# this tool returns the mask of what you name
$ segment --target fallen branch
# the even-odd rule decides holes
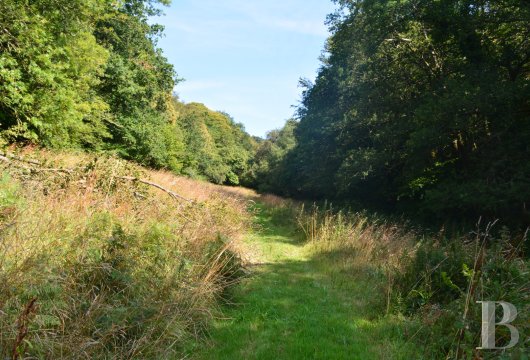
[[[0,151],[0,156],[11,159],[23,162],[28,163],[35,165],[41,165],[41,163],[39,161],[30,159],[26,159],[9,153],[1,153]]]
[[[122,176],[124,177],[116,177],[119,179],[142,183],[156,188],[160,190],[165,192],[173,198],[183,200],[188,202],[193,203],[193,200],[184,197],[170,190],[165,188],[158,184],[142,179],[134,177]]]
[[[42,168],[30,167],[21,165],[17,165],[17,167],[30,171],[35,172],[59,172],[66,173],[70,174],[74,172],[74,170],[65,168],[66,169],[60,168]],[[21,158],[18,158],[10,156],[10,157],[0,154],[0,161],[3,161],[8,163],[12,163],[11,159],[15,159],[15,160],[32,164],[40,164],[39,162],[31,160],[25,160]]]
[[[193,203],[194,201],[178,194],[160,185],[153,182],[147,180],[134,177],[126,176],[116,177],[119,179],[136,182],[139,182],[156,188],[160,190],[165,192],[173,198],[179,200],[183,200],[188,202]],[[69,174],[74,173],[74,169],[62,168],[45,168],[29,167],[20,165],[16,165],[29,171],[40,172],[56,172],[67,173]],[[12,159],[23,162],[35,165],[40,165],[41,163],[35,160],[29,160],[15,156],[15,155],[4,153],[0,153],[0,160],[8,163],[12,163]]]
[[[33,170],[37,172],[59,172],[71,174],[75,171],[71,169],[53,168],[34,168],[31,170]]]
[[[12,163],[12,161],[7,157],[3,155],[0,155],[0,161],[2,161],[8,163]],[[26,170],[32,170],[32,168],[26,166],[18,165],[19,168],[22,168]]]

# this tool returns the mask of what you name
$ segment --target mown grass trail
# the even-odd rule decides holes
[[[373,297],[373,287],[368,281],[342,281],[336,275],[330,276],[329,267],[334,265],[328,260],[312,256],[309,245],[303,243],[300,236],[282,213],[260,205],[255,219],[260,229],[247,237],[246,244],[256,255],[251,275],[242,281],[233,294],[233,303],[225,309],[226,318],[216,321],[211,332],[211,344],[193,357],[201,359],[399,359],[406,349],[399,333],[399,328],[388,319],[382,317],[371,308]]]

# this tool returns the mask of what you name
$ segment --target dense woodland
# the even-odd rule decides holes
[[[302,81],[305,90],[298,114],[299,124],[288,123],[279,138],[273,133],[270,142],[283,149],[280,161],[274,150],[270,156],[273,171],[258,182],[265,188],[290,196],[347,200],[377,209],[411,211],[430,219],[440,219],[449,216],[476,219],[480,216],[510,218],[529,222],[530,190],[530,38],[530,3],[526,1],[339,1],[344,10],[328,18],[333,33],[328,41],[322,66],[315,83]]]

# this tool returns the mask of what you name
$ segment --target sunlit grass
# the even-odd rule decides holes
[[[310,243],[305,243],[294,225],[292,209],[258,206],[254,220],[258,229],[244,240],[247,246],[256,249],[259,254],[252,269],[252,274],[244,280],[233,296],[233,303],[224,308],[226,318],[216,320],[212,329],[210,347],[196,354],[196,358],[209,359],[380,359],[391,353],[394,359],[410,357],[412,346],[404,341],[399,320],[385,315],[380,306],[373,306],[373,299],[378,297],[377,290],[370,282],[369,276],[365,277],[361,274],[352,285],[349,275],[335,273],[336,266],[332,258],[318,256]],[[341,286],[341,282],[351,284],[347,287]]]

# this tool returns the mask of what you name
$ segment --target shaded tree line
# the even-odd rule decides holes
[[[244,177],[245,185],[256,189],[261,192],[281,192],[288,184],[286,183],[287,179],[285,175],[291,170],[285,167],[288,165],[284,160],[287,155],[296,145],[296,141],[294,132],[297,126],[297,121],[294,119],[289,119],[281,130],[273,130],[267,133],[265,139],[256,139],[254,155],[250,162],[249,168]]]
[[[289,142],[296,143],[258,182],[263,185],[274,184],[274,191],[284,195],[316,199],[321,198],[338,199],[379,209],[394,211],[411,211],[430,219],[444,218],[448,215],[476,220],[478,216],[505,217],[529,222],[530,192],[530,57],[530,3],[522,0],[419,0],[397,1],[371,0],[339,0],[340,10],[327,19],[332,33],[327,42],[322,64],[315,83],[302,80],[305,89],[298,113],[298,123]]]

